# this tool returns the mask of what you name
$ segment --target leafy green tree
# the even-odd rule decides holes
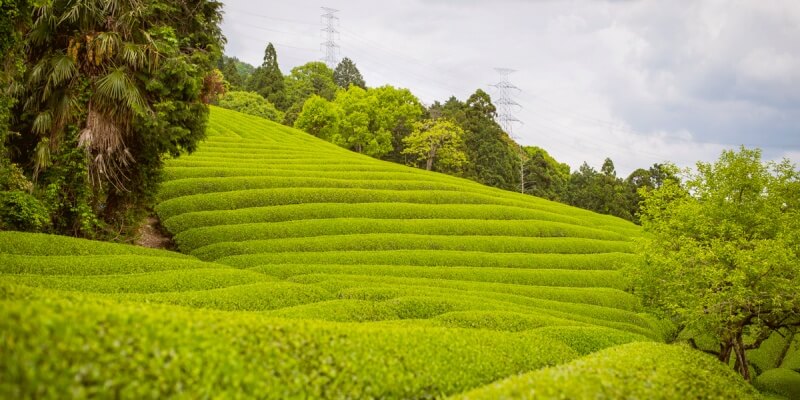
[[[570,167],[566,164],[558,162],[543,149],[535,146],[525,146],[523,149],[525,153],[524,170],[524,193],[552,200],[564,202],[566,199],[567,191],[570,178]]]
[[[289,104],[285,117],[284,124],[289,125],[293,125],[301,111],[306,100],[312,96],[317,95],[327,100],[331,101],[335,96],[338,88],[333,79],[333,71],[321,62],[309,62],[309,63],[293,68],[288,76],[284,78],[287,96],[287,104]]]
[[[419,99],[407,89],[393,87],[388,84],[368,91],[377,98],[378,115],[377,115],[379,127],[391,133],[391,143],[392,149],[381,158],[405,164],[405,158],[403,154],[404,144],[403,139],[411,133],[414,123],[419,121],[425,112],[424,108]]]
[[[102,213],[106,221],[118,226],[129,210],[140,210],[154,194],[163,153],[178,155],[181,151],[194,149],[196,143],[204,134],[208,110],[203,100],[211,99],[219,87],[214,70],[223,40],[219,26],[221,3],[209,0],[170,2],[162,0],[135,1],[107,0],[70,1],[56,0],[34,9],[32,26],[27,35],[25,62],[27,66],[19,98],[25,100],[16,111],[20,117],[17,129],[22,135],[16,141],[21,165],[33,165],[28,172],[43,179],[39,181],[39,187],[61,187],[50,192],[63,194],[75,189],[85,194],[54,200],[64,220],[72,220],[76,210],[81,210],[70,233],[86,231],[85,225],[77,220],[94,212]],[[84,167],[88,168],[93,188],[80,176],[87,177]],[[80,150],[85,162],[76,160],[75,148]]]
[[[391,133],[382,122],[382,109],[374,92],[368,91],[352,85],[348,90],[341,90],[337,93],[334,103],[341,113],[339,129],[337,133],[332,136],[331,141],[336,144],[377,158],[386,154],[392,149],[391,138]]]
[[[343,89],[347,89],[350,85],[354,85],[366,90],[366,84],[360,72],[353,61],[346,57],[339,62],[334,71],[333,77],[336,84]]]
[[[782,328],[800,326],[800,193],[800,174],[789,161],[761,163],[761,151],[742,148],[738,151],[724,151],[718,161],[712,164],[698,163],[696,172],[689,173],[683,184],[667,179],[659,189],[644,192],[645,200],[642,206],[641,219],[646,235],[638,247],[641,261],[631,268],[634,290],[643,297],[645,304],[658,310],[678,323],[682,328],[711,335],[719,343],[718,358],[727,364],[733,356],[736,370],[747,380],[751,379],[746,350],[757,347],[772,333]]]
[[[271,42],[266,47],[262,65],[255,69],[249,78],[246,85],[248,90],[257,93],[266,99],[280,110],[285,111],[289,106],[285,84],[283,75],[279,67],[276,50]]]
[[[271,121],[280,122],[283,120],[283,113],[275,108],[273,104],[256,93],[239,91],[227,92],[218,102],[218,106],[247,114],[271,120]]]
[[[460,170],[467,160],[463,147],[463,130],[452,121],[444,119],[426,120],[414,124],[414,128],[411,134],[403,139],[405,146],[403,153],[412,156],[412,166],[423,161],[427,171],[435,170],[441,172],[456,172]]]
[[[317,95],[314,95],[305,102],[302,111],[295,122],[294,127],[313,135],[329,141],[337,134],[340,126],[340,109],[334,104]]]

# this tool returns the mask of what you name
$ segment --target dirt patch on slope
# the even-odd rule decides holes
[[[174,242],[171,237],[167,234],[165,229],[162,227],[158,218],[154,216],[151,216],[146,219],[139,228],[137,234],[136,245],[144,247],[170,250],[174,250]]]

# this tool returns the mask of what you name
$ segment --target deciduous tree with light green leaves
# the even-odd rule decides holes
[[[331,140],[331,137],[338,132],[340,119],[340,111],[334,104],[319,96],[315,95],[306,101],[300,114],[294,124],[295,128],[302,130],[308,133],[326,140]]]
[[[257,93],[241,91],[233,91],[227,93],[219,99],[218,104],[220,107],[237,111],[250,115],[256,116],[280,123],[284,117],[283,112],[277,110],[273,104]]]
[[[772,332],[782,328],[800,325],[800,196],[800,174],[789,161],[762,163],[760,150],[741,149],[737,151],[725,151],[715,164],[697,163],[697,172],[686,172],[686,179],[682,185],[674,180],[666,180],[659,189],[642,192],[645,198],[641,211],[641,220],[646,234],[640,246],[641,261],[631,268],[634,290],[642,296],[646,305],[653,307],[678,323],[680,328],[713,336],[719,344],[717,355],[721,361],[728,363],[733,357],[736,370],[747,380],[751,379],[746,350],[757,348]]]
[[[435,169],[441,172],[458,172],[468,160],[464,149],[463,138],[464,132],[456,123],[447,119],[439,119],[437,120],[426,120],[415,123],[412,133],[403,140],[405,147],[402,153],[412,156],[412,166],[424,161],[425,169],[429,171]]]

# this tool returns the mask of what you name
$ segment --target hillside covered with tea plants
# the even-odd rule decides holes
[[[757,392],[733,371],[701,352],[663,343],[675,334],[673,326],[644,312],[637,298],[627,292],[622,269],[631,259],[641,229],[629,222],[529,196],[487,187],[462,179],[372,159],[343,149],[302,132],[266,120],[213,107],[206,141],[191,155],[168,161],[156,211],[180,252],[174,252],[39,234],[0,231],[0,297],[4,316],[0,320],[0,396],[10,398],[107,397],[142,398],[182,397],[335,398],[487,398],[510,397],[549,398],[757,398]],[[796,375],[797,345],[781,356],[781,371]]]

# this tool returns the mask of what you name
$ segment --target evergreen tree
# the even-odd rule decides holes
[[[271,42],[266,47],[262,65],[257,68],[253,73],[247,83],[247,89],[257,93],[266,99],[280,110],[285,111],[290,105],[287,101],[286,89],[283,75],[279,67],[276,50]]]
[[[340,87],[346,89],[352,84],[366,90],[366,84],[360,72],[353,61],[346,57],[341,60],[341,61],[335,68],[333,77],[336,84]]]
[[[519,156],[516,150],[516,145],[494,120],[496,110],[488,93],[479,89],[466,101],[464,115],[465,143],[470,164],[466,172],[466,176],[478,182],[491,186],[509,190],[519,191]]]
[[[524,173],[525,193],[551,200],[565,202],[570,176],[570,167],[566,164],[560,163],[548,154],[548,152],[541,148],[533,146],[527,146],[523,148],[526,158],[524,162]]]

